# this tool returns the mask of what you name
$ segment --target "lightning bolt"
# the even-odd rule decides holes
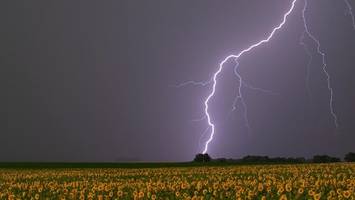
[[[235,65],[234,72],[235,76],[238,78],[239,82],[238,88],[238,92],[233,102],[231,110],[227,116],[228,119],[230,115],[230,114],[237,109],[237,104],[240,100],[242,104],[244,111],[244,117],[246,125],[247,128],[250,129],[247,110],[247,106],[242,95],[241,88],[242,87],[246,88],[247,89],[256,91],[261,93],[265,93],[269,95],[280,95],[279,93],[266,89],[258,87],[256,87],[246,82],[242,79],[240,74],[238,73],[237,68],[239,64],[238,63]],[[208,81],[194,81],[192,80],[183,82],[179,84],[175,85],[169,85],[172,87],[178,88],[190,86],[195,86],[204,87],[208,86],[212,83],[212,79]],[[204,116],[195,119],[189,120],[192,122],[199,122],[203,121],[208,118],[207,117],[206,115],[202,115]],[[207,132],[210,128],[211,127],[207,127],[203,132],[199,140],[199,145],[202,138]]]
[[[352,7],[348,0],[344,0],[345,3],[348,9],[348,14],[350,15],[352,22],[353,29],[355,32],[355,19],[354,14],[352,10]]]
[[[306,68],[306,77],[305,82],[307,94],[308,95],[311,100],[312,98],[311,93],[309,85],[310,75],[310,69],[313,59],[312,53],[310,51],[308,46],[305,42],[305,37],[306,31],[304,31],[301,36],[300,41],[300,45],[302,45],[306,53],[309,58]]]
[[[285,24],[289,15],[293,12],[297,0],[292,0],[291,6],[283,16],[283,21],[275,27],[272,30],[266,38],[256,43],[241,51],[237,55],[232,54],[224,58],[219,64],[217,71],[215,72],[210,80],[205,82],[189,81],[173,86],[178,88],[190,85],[199,86],[203,87],[212,85],[211,91],[204,101],[204,115],[202,118],[191,121],[200,121],[207,120],[208,126],[200,137],[199,140],[199,145],[201,140],[208,132],[210,130],[209,138],[205,143],[203,153],[207,153],[209,144],[211,143],[215,134],[215,125],[212,121],[209,111],[209,103],[212,97],[215,95],[217,83],[217,79],[222,71],[226,63],[231,60],[235,62],[234,73],[237,79],[238,83],[236,95],[234,99],[230,113],[231,113],[237,109],[237,104],[240,102],[243,108],[244,114],[245,125],[250,132],[250,127],[248,117],[248,112],[247,105],[243,97],[242,89],[245,88],[274,95],[279,93],[252,86],[245,82],[238,70],[240,57],[258,47],[270,41],[278,30],[280,30]],[[304,27],[304,31],[301,36],[299,42],[303,47],[309,59],[307,64],[306,77],[305,81],[308,95],[311,99],[311,94],[309,86],[310,74],[310,68],[313,60],[313,56],[308,46],[305,42],[305,38],[308,37],[316,44],[317,53],[322,57],[322,69],[327,81],[327,86],[329,93],[329,110],[334,122],[335,127],[338,128],[338,118],[334,110],[334,92],[331,83],[331,76],[327,70],[326,55],[323,51],[319,39],[311,32],[307,23],[306,14],[308,4],[308,0],[304,0],[304,6],[302,12],[302,16]],[[355,18],[352,9],[352,7],[348,0],[344,0],[347,7],[347,12],[351,17],[353,29],[355,30]]]
[[[203,153],[205,153],[208,151],[208,147],[210,143],[213,139],[215,132],[215,125],[212,121],[209,112],[208,113],[209,107],[209,103],[210,99],[214,96],[216,89],[217,82],[217,78],[222,71],[225,63],[229,60],[232,59],[237,62],[240,57],[246,53],[250,52],[250,51],[259,46],[270,41],[270,39],[274,36],[275,32],[282,28],[286,22],[288,17],[292,12],[294,10],[295,4],[298,0],[293,0],[291,6],[288,11],[284,14],[282,22],[272,30],[272,31],[267,38],[260,41],[254,44],[243,50],[239,53],[235,55],[230,55],[223,59],[220,63],[218,69],[214,74],[212,79],[213,81],[212,90],[211,92],[206,99],[204,103],[205,107],[204,111],[207,118],[208,126],[210,127],[211,131],[209,139],[206,141]],[[242,80],[240,76],[239,77],[240,82]],[[241,88],[241,84],[240,84],[239,89]]]
[[[259,92],[268,94],[269,95],[280,95],[280,93],[276,92],[275,92],[271,90],[266,89],[253,86],[248,83],[244,81],[242,81],[242,86],[250,90],[254,90]]]
[[[238,69],[239,63],[237,62],[234,68],[234,74],[237,78],[238,82],[237,93],[233,102],[231,111],[230,111],[229,115],[237,109],[237,103],[240,102],[243,108],[245,125],[247,128],[249,133],[250,131],[250,125],[248,117],[248,110],[247,105],[242,94],[242,88],[246,88],[252,90],[253,90],[271,95],[279,95],[279,93],[273,92],[273,91],[257,87],[255,87],[245,82],[242,78],[242,77],[238,71]]]
[[[200,81],[187,81],[177,85],[171,85],[171,87],[181,88],[182,87],[189,86],[187,85],[201,86],[203,87],[208,85],[212,83],[212,80],[208,81],[204,81],[206,82]]]
[[[242,92],[243,80],[241,75],[239,74],[238,69],[239,63],[236,61],[237,62],[234,68],[234,73],[238,80],[238,84],[237,93],[232,106],[232,111],[231,109],[230,113],[236,110],[237,108],[237,104],[240,99],[240,101],[243,107],[244,116],[245,126],[247,127],[249,134],[250,132],[250,126],[248,117],[248,113],[247,106],[243,97]]]
[[[265,93],[269,95],[280,95],[279,93],[266,89],[258,87],[256,87],[242,80],[240,75],[237,71],[237,67],[239,65],[237,64],[234,69],[234,73],[238,79],[239,80],[238,93],[232,105],[232,109],[227,117],[234,111],[236,110],[238,101],[240,100],[241,101],[244,108],[244,114],[245,122],[247,123],[246,126],[247,126],[249,130],[250,128],[247,115],[247,107],[245,102],[241,94],[241,90],[240,86],[242,86],[250,90],[253,90],[261,93]],[[180,88],[190,86],[195,86],[204,87],[208,86],[212,83],[212,79],[208,81],[194,81],[192,80],[183,82],[179,84],[175,85],[170,85],[171,87]],[[203,121],[208,118],[207,117],[206,115],[202,115],[204,116],[195,119],[189,120],[192,122],[199,122]],[[210,127],[208,127],[203,133],[199,140],[205,135]]]
[[[330,95],[329,103],[330,115],[331,113],[336,129],[338,126],[338,119],[333,106],[334,102],[333,93],[334,95],[333,89],[331,86],[330,75],[328,71],[327,72],[326,54],[322,51],[320,42],[310,31],[307,22],[306,16],[305,14],[307,10],[308,4],[308,0],[305,0],[304,6],[302,12],[302,17],[304,25],[305,33],[310,38],[316,43],[317,47],[317,52],[322,58],[322,69],[326,77],[327,85]]]

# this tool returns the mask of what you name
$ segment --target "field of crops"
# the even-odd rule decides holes
[[[338,163],[340,164],[315,164],[293,165],[265,165],[243,166],[207,167],[152,168],[148,169],[0,169],[0,199],[165,199],[294,199],[355,199],[355,164]]]

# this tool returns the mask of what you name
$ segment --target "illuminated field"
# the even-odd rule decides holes
[[[355,164],[338,164],[271,165],[205,167],[182,167],[127,169],[106,169],[102,168],[80,169],[0,169],[0,199],[266,199],[355,199]]]

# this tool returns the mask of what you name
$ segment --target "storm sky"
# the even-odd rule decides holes
[[[203,116],[203,102],[211,90],[211,86],[201,87],[189,86],[177,88],[171,86],[190,80],[208,81],[217,68],[219,62],[231,53],[236,53],[267,36],[273,28],[281,22],[284,13],[290,6],[291,0],[193,0],[118,0],[109,0],[13,1],[0,2],[0,88],[1,92],[0,161],[190,161],[196,153],[201,152],[206,138],[199,139],[207,125],[206,121],[192,121]],[[346,153],[355,149],[355,34],[344,0],[310,0],[307,13],[310,31],[319,39],[326,54],[327,67],[334,92],[334,108],[339,120],[339,126],[336,130],[329,109],[329,96],[320,56],[316,54],[316,46],[309,38],[305,39],[313,55],[313,61],[310,67],[309,93],[306,84],[307,65],[309,58],[298,41],[304,30],[301,16],[304,0],[299,0],[282,30],[278,31],[270,42],[243,56],[239,61],[239,72],[248,84],[273,91],[279,95],[272,95],[243,88],[243,93],[248,109],[248,115],[251,128],[249,133],[245,126],[242,107],[229,115],[238,84],[237,79],[233,75],[233,63],[227,64],[218,80],[216,96],[210,102],[210,112],[216,127],[216,133],[208,152],[213,157],[229,157],[238,158],[250,154],[274,156],[299,156],[310,157],[316,154],[326,154],[342,157]],[[350,0],[351,5],[355,8],[355,0]]]

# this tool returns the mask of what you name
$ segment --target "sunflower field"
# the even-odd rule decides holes
[[[132,169],[105,168],[79,169],[74,168],[68,169],[0,169],[0,199],[16,200],[21,199],[77,199],[81,200],[88,199],[102,200],[115,199],[160,199],[164,200],[171,199],[211,199],[331,199],[355,199],[355,164],[342,163],[334,164],[309,164],[287,165],[252,165],[205,167],[142,168]]]

